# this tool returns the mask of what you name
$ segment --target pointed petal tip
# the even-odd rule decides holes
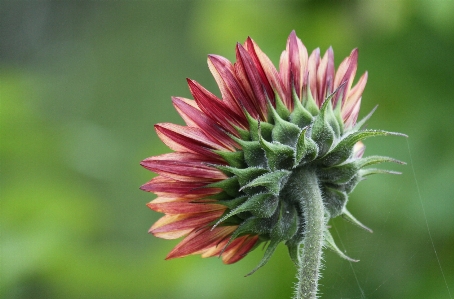
[[[152,192],[150,191],[146,188],[146,186],[148,184],[143,184],[143,185],[139,187],[140,190],[148,192]]]
[[[225,58],[219,55],[215,54],[208,54],[208,60],[211,62],[215,61],[219,61],[223,59],[225,59]]]
[[[245,44],[252,44],[252,45],[256,43],[254,41],[249,35],[246,39]]]

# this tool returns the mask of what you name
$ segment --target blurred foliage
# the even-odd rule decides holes
[[[359,72],[369,71],[369,81],[363,97],[362,116],[379,103],[379,108],[369,123],[369,127],[407,133],[410,139],[391,137],[367,141],[367,153],[389,155],[408,162],[407,166],[397,167],[404,175],[375,177],[360,185],[351,197],[350,210],[374,230],[374,235],[363,232],[340,219],[332,221],[334,236],[350,256],[361,259],[359,263],[351,264],[326,251],[321,291],[323,298],[451,298],[454,294],[454,153],[454,103],[451,98],[454,93],[454,0],[321,1],[163,1],[0,1],[0,155],[1,237],[0,298],[291,298],[295,272],[284,247],[280,247],[267,266],[248,278],[242,277],[255,267],[264,251],[258,249],[236,265],[225,266],[216,258],[202,260],[199,256],[169,261],[162,260],[178,241],[165,241],[147,235],[147,229],[160,215],[144,207],[154,196],[139,191],[137,187],[154,176],[137,165],[142,158],[170,151],[157,139],[152,126],[158,122],[182,123],[170,102],[171,95],[191,97],[184,80],[187,76],[195,79],[214,92],[219,93],[206,65],[206,53],[216,53],[234,60],[234,45],[251,35],[276,64],[290,30],[295,29],[309,50],[333,46],[338,64],[355,46],[360,49]]]

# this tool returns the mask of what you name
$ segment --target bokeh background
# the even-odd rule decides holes
[[[380,105],[367,127],[407,133],[409,138],[389,137],[366,140],[368,154],[389,155],[409,163],[405,166],[385,165],[404,174],[400,176],[376,176],[359,185],[350,198],[349,207],[356,216],[375,231],[371,235],[339,219],[332,220],[332,231],[340,247],[361,262],[352,264],[327,251],[320,290],[323,298],[454,298],[454,280],[454,1],[449,0],[325,1],[0,1],[0,160],[1,231],[0,298],[32,298],[291,298],[296,271],[282,244],[267,265],[250,277],[244,277],[261,259],[264,250],[258,249],[237,264],[226,266],[217,258],[201,259],[198,255],[164,262],[164,257],[178,241],[161,240],[147,234],[147,229],[161,216],[145,207],[155,196],[139,191],[138,187],[154,175],[138,165],[142,159],[169,151],[157,138],[152,126],[158,122],[182,123],[170,102],[171,95],[191,97],[184,79],[189,76],[219,95],[218,90],[206,65],[206,54],[217,53],[233,61],[235,44],[251,36],[276,65],[290,31],[294,29],[310,51],[319,46],[323,52],[332,44],[337,65],[355,47],[359,48],[359,73],[369,70],[369,81],[364,93],[361,116],[367,114],[376,104]]]

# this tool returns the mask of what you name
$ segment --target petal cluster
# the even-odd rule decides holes
[[[226,264],[238,261],[261,242],[270,242],[260,266],[265,263],[279,242],[285,242],[293,259],[304,235],[303,206],[287,191],[302,170],[315,169],[320,180],[328,216],[333,217],[342,214],[355,223],[362,225],[345,209],[347,195],[364,176],[381,171],[361,169],[368,165],[395,160],[384,157],[362,158],[364,147],[361,140],[371,136],[391,134],[383,131],[360,130],[366,119],[356,124],[362,95],[367,79],[367,72],[353,85],[357,67],[358,52],[355,48],[335,71],[333,50],[329,48],[322,57],[318,48],[309,55],[304,45],[293,31],[288,38],[286,48],[280,57],[279,71],[251,38],[236,46],[236,62],[232,63],[222,56],[208,55],[208,66],[219,87],[221,98],[215,95],[193,80],[186,80],[194,100],[177,97],[172,98],[173,104],[185,122],[186,126],[164,123],[154,125],[159,138],[174,152],[146,159],[140,164],[159,175],[140,188],[158,195],[147,207],[164,214],[151,228],[150,232],[158,237],[167,239],[184,238],[169,254],[167,258],[181,257],[192,254],[199,254],[203,257],[220,256]],[[326,239],[331,248],[337,249],[328,233]]]

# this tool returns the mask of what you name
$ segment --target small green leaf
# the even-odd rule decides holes
[[[246,277],[251,275],[256,272],[256,271],[267,263],[276,249],[278,244],[281,242],[279,241],[275,241],[271,240],[268,246],[262,259],[256,267],[251,272],[244,276]]]
[[[260,137],[261,136],[267,140],[271,141],[271,132],[273,128],[273,125],[267,122],[260,122],[252,117],[246,110],[245,114],[249,124],[249,128],[250,138],[253,141],[258,141]]]
[[[218,150],[213,150],[213,151],[224,159],[230,166],[238,168],[242,168],[246,166],[244,162],[244,156],[243,151],[232,151],[234,152]]]
[[[304,96],[303,106],[314,116],[318,115],[320,110],[313,97],[309,85],[307,85],[307,90],[305,98]]]
[[[369,228],[360,222],[346,209],[344,209],[342,216],[345,219],[355,225],[371,233],[373,233],[372,229]]]
[[[282,185],[286,182],[287,178],[290,176],[291,172],[286,170],[276,170],[278,171],[264,173],[264,174],[257,177],[246,184],[242,185],[243,186],[240,191],[247,188],[256,187],[264,187],[272,193],[278,196]]]
[[[240,185],[243,186],[247,184],[255,179],[260,176],[268,172],[268,170],[266,169],[254,167],[249,167],[244,169],[236,168],[228,166],[220,165],[215,165],[216,168],[224,172],[230,173],[235,175],[237,178]],[[213,183],[216,184],[218,183]]]
[[[341,137],[344,133],[344,124],[341,111],[342,105],[341,101],[338,101],[334,110],[334,114],[335,118],[336,119],[339,126],[340,134]]]
[[[403,173],[399,172],[388,170],[373,168],[369,168],[371,169],[361,169],[359,172],[362,178],[363,177],[370,175],[377,174],[390,174],[399,175]]]
[[[241,146],[244,159],[248,167],[253,167],[266,168],[268,167],[266,158],[265,153],[262,148],[258,141],[246,141],[238,139],[239,138],[231,137]],[[229,163],[230,166],[238,168],[244,168],[242,167],[238,167]]]
[[[232,210],[236,208],[245,202],[248,198],[248,196],[241,196],[236,198],[225,200],[218,200],[217,199],[216,204],[220,204],[223,205]]]
[[[347,194],[351,193],[358,184],[358,183],[362,181],[364,179],[359,175],[359,171],[351,180],[346,183],[342,185],[341,185],[343,189]]]
[[[339,216],[343,211],[348,200],[348,198],[347,194],[343,191],[338,190],[327,186],[323,186],[323,198],[325,209],[329,212],[330,216],[330,218],[333,218]]]
[[[341,163],[348,159],[352,154],[354,145],[358,142],[365,139],[369,137],[379,136],[394,135],[398,135],[401,133],[396,133],[379,130],[361,130],[363,131],[354,132],[348,135],[341,140],[323,159],[323,163],[326,165],[333,165]]]
[[[329,101],[325,101],[320,110],[318,117],[316,117],[314,122],[312,126],[312,130],[311,137],[317,145],[319,149],[319,156],[324,156],[329,150],[334,140],[334,131],[326,121],[325,118],[325,114]]]
[[[265,193],[263,194],[257,194],[248,198],[240,205],[230,211],[220,218],[213,227],[214,228],[227,219],[233,216],[243,212],[251,212],[254,216],[262,218],[267,218],[271,217],[274,213],[277,207],[279,202],[277,196],[270,194]],[[242,200],[245,199],[241,197]]]
[[[250,140],[251,136],[250,135],[249,130],[243,129],[235,125],[233,125],[233,126],[238,133],[241,139],[244,140]]]
[[[351,180],[356,174],[359,168],[355,160],[352,162],[346,163],[339,165],[323,168],[317,169],[317,174],[319,178],[322,182],[325,182],[337,184],[344,184]]]
[[[352,131],[356,131],[360,130],[367,121],[368,120],[369,120],[378,107],[378,105],[376,105],[372,110],[371,112],[358,122],[356,124],[352,130]]]
[[[260,139],[260,143],[264,152],[266,156],[268,165],[271,170],[283,169],[287,169],[293,167],[294,155],[294,150],[292,147],[276,142],[268,142],[264,139]]]
[[[334,133],[336,137],[339,137],[341,132],[340,129],[340,127],[337,119],[334,113],[331,100],[328,100],[327,103],[328,103],[327,106],[325,113],[325,119],[326,121],[330,126]]]
[[[304,238],[304,225],[298,225],[298,227],[297,231],[293,236],[293,237],[285,242],[285,244],[288,248],[288,250],[290,257],[295,264],[295,265],[299,265],[300,263],[300,249],[302,242]],[[300,217],[299,222],[303,222],[305,221],[301,218]]]
[[[271,234],[271,240],[276,240],[283,241],[291,239],[294,236],[298,229],[298,224],[299,224],[297,211],[294,206],[290,204],[285,201],[283,201],[280,207],[278,218],[277,222],[272,229]]]
[[[280,142],[280,143],[294,147],[301,130],[298,126],[287,121],[282,118],[276,110],[272,106],[269,102],[268,106],[274,121],[274,126],[272,130],[272,140]]]
[[[269,218],[260,218],[252,216],[242,222],[237,229],[233,232],[232,237],[233,239],[246,234],[258,235],[262,236],[269,235],[273,226],[273,220]]]
[[[406,163],[393,158],[388,157],[384,156],[370,156],[356,160],[357,165],[361,168],[372,165],[386,162],[390,162],[399,164],[403,165],[407,164]]]
[[[342,258],[352,262],[359,262],[359,260],[353,259],[344,254],[338,247],[335,243],[333,238],[330,232],[326,229],[324,233],[325,244],[327,248],[331,249],[332,251],[336,253]]]
[[[289,119],[290,112],[286,105],[284,104],[282,100],[276,92],[275,94],[275,103],[276,105],[274,109],[273,105],[269,102],[268,102],[272,109],[273,110],[275,111],[280,118],[285,120]],[[274,120],[274,116],[273,114],[273,118]]]
[[[303,128],[307,126],[312,122],[313,118],[310,112],[303,106],[296,93],[294,89],[293,92],[293,98],[294,106],[293,110],[290,115],[289,118],[292,123],[296,125],[300,128]]]
[[[294,168],[302,163],[304,163],[309,162],[313,160],[317,157],[318,151],[318,147],[316,143],[310,138],[306,137],[307,127],[306,128],[302,130],[298,139],[296,147],[296,155],[294,163]]]
[[[239,193],[240,185],[236,176],[234,176],[223,180],[209,184],[204,187],[209,188],[220,188],[231,197],[237,197]]]

